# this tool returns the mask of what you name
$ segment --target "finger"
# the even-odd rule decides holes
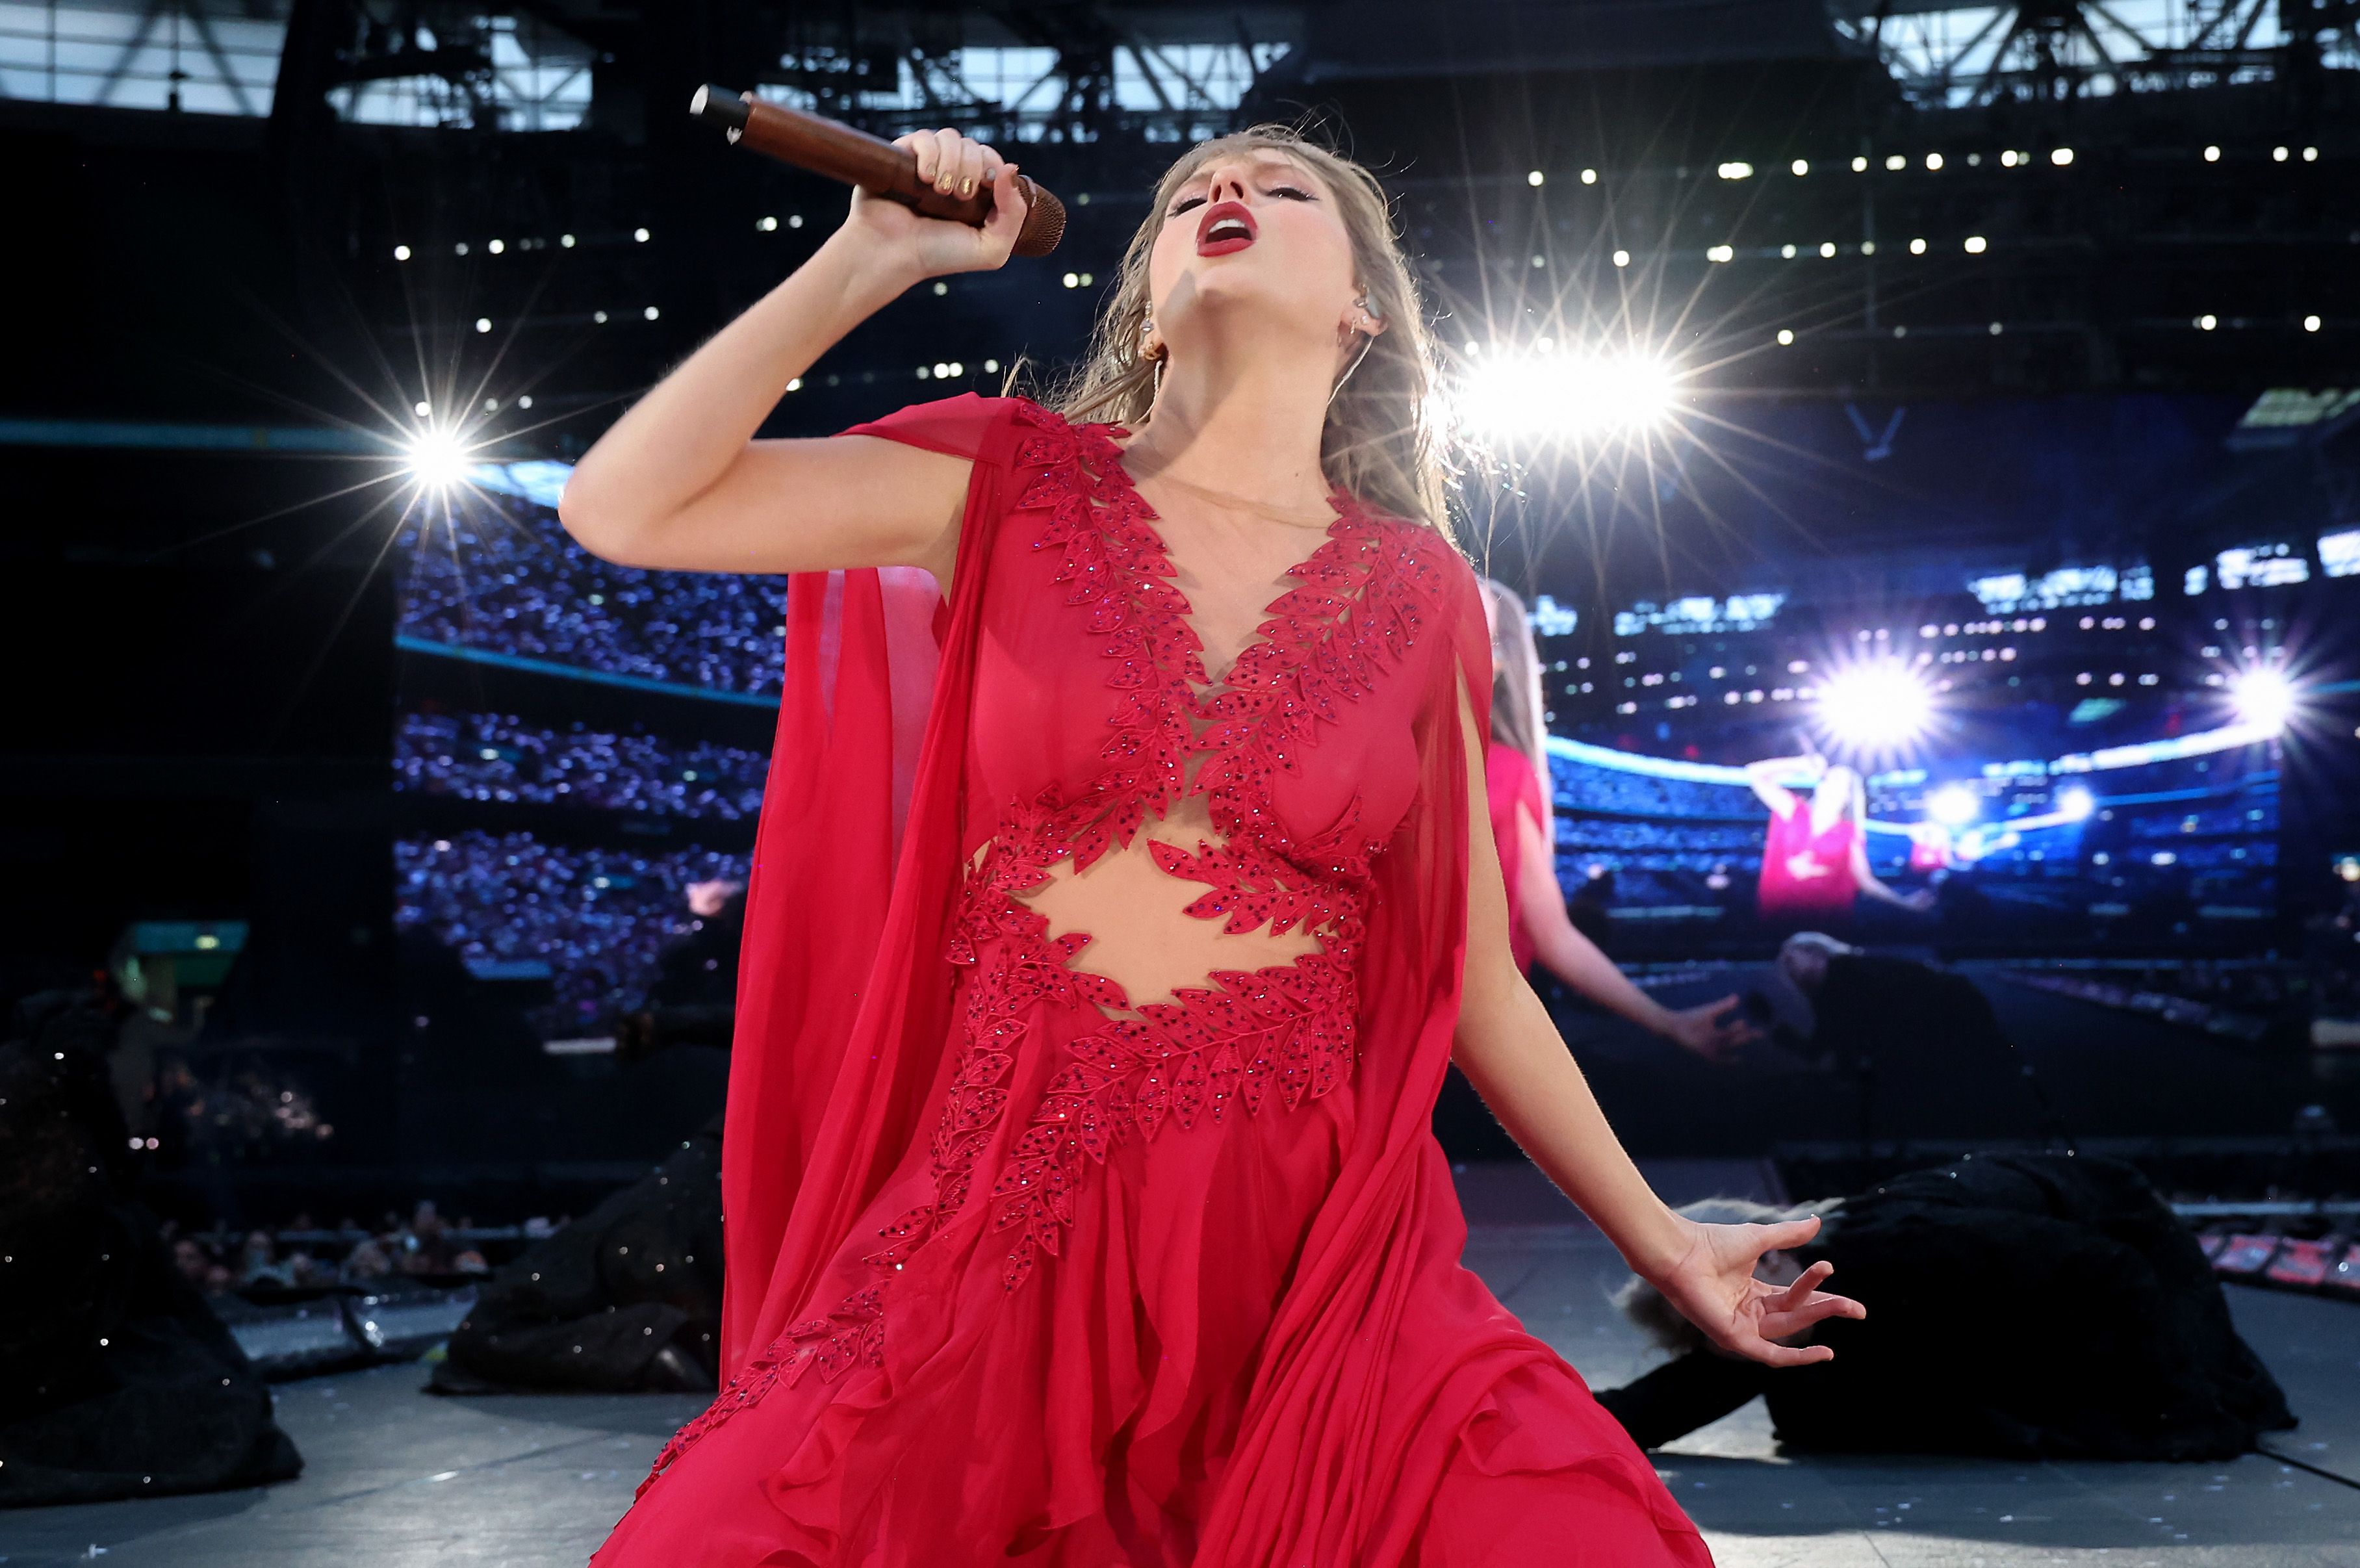
[[[949,193],[955,190],[959,177],[959,167],[963,138],[956,129],[945,128],[934,133],[937,145],[937,159],[932,181],[937,192]]]
[[[1762,1341],[1757,1348],[1748,1348],[1743,1352],[1751,1359],[1774,1367],[1793,1367],[1832,1361],[1836,1353],[1827,1346],[1805,1346],[1797,1347],[1779,1345]]]
[[[1824,1260],[1814,1264],[1775,1298],[1777,1310],[1797,1310],[1833,1272],[1833,1264]]]
[[[1762,1313],[1754,1326],[1763,1336],[1784,1341],[1797,1337],[1819,1322],[1834,1318],[1864,1321],[1868,1311],[1863,1304],[1851,1299],[1833,1295],[1820,1295],[1813,1298],[1794,1310],[1768,1310]]]
[[[958,181],[956,194],[962,199],[973,197],[981,183],[987,151],[979,143],[965,139],[961,145],[958,170]]]
[[[1868,1308],[1857,1299],[1832,1293],[1821,1293],[1811,1298],[1803,1304],[1800,1310],[1817,1321],[1819,1318],[1840,1316],[1857,1321],[1866,1320]]]
[[[1819,1232],[1821,1223],[1819,1217],[1813,1215],[1798,1221],[1784,1222],[1762,1228],[1767,1233],[1763,1239],[1762,1251],[1789,1250],[1808,1242]]]
[[[914,132],[897,139],[897,144],[904,147],[912,153],[916,160],[918,177],[921,183],[934,183],[939,164],[940,146],[936,133]]]
[[[992,241],[1004,246],[1012,246],[1022,230],[1027,214],[1027,205],[1017,181],[1017,165],[1007,163],[1000,166],[993,180],[993,208],[984,225],[984,232]]]

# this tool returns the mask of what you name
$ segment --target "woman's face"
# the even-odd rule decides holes
[[[1256,149],[1214,159],[1176,189],[1167,203],[1149,265],[1150,308],[1156,332],[1169,349],[1183,356],[1203,334],[1242,326],[1259,335],[1296,340],[1307,337],[1339,345],[1339,328],[1358,320],[1360,291],[1349,237],[1328,187],[1297,161],[1274,149]]]

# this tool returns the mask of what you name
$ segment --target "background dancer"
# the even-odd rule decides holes
[[[1458,1266],[1464,1225],[1428,1121],[1446,1060],[1456,1059],[1542,1167],[1716,1343],[1774,1365],[1820,1358],[1770,1343],[1858,1304],[1818,1292],[1824,1267],[1776,1290],[1754,1278],[1756,1258],[1815,1228],[1696,1225],[1657,1201],[1622,1153],[1514,961],[1481,792],[1491,669],[1479,587],[1445,533],[1426,399],[1432,370],[1417,299],[1371,177],[1283,129],[1264,129],[1197,146],[1163,179],[1064,411],[973,396],[908,410],[834,441],[751,442],[779,391],[858,323],[924,277],[1000,266],[1022,219],[1011,165],[950,130],[904,139],[938,191],[993,190],[997,213],[980,232],[867,199],[810,262],[694,356],[608,433],[577,469],[563,515],[594,552],[641,566],[792,573],[788,685],[752,884],[725,1162],[728,1256],[722,1397],[672,1444],[599,1562],[1252,1563],[1706,1562],[1704,1546],[1643,1457],[1568,1368]],[[896,859],[890,780],[915,737],[894,676],[933,652],[934,688]],[[881,593],[871,566],[922,566],[947,589],[937,649]]]
[[[1486,577],[1482,583],[1491,636],[1493,674],[1490,740],[1484,757],[1490,821],[1500,861],[1509,912],[1512,952],[1519,968],[1527,971],[1536,959],[1564,984],[1598,1004],[1703,1057],[1719,1059],[1757,1037],[1761,1032],[1738,1011],[1741,999],[1735,994],[1678,1011],[1666,1008],[1634,984],[1572,921],[1556,872],[1538,662],[1524,601],[1504,584]]]

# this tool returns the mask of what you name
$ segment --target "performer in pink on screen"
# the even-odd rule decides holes
[[[792,573],[781,733],[752,872],[724,1165],[727,1257],[723,1393],[675,1439],[596,1560],[609,1568],[783,1564],[1346,1565],[1706,1563],[1698,1532],[1580,1378],[1459,1264],[1465,1226],[1429,1120],[1446,1064],[1456,1059],[1533,1157],[1679,1310],[1729,1353],[1784,1365],[1824,1357],[1778,1342],[1856,1302],[1753,1277],[1764,1252],[1800,1245],[1817,1224],[1713,1226],[1673,1213],[1632,1167],[1514,961],[1481,773],[1492,676],[1480,588],[1447,529],[1430,421],[1431,345],[1382,191],[1365,170],[1279,128],[1191,148],[1155,189],[1077,377],[1052,399],[961,397],[903,410],[828,440],[752,440],[781,390],[861,322],[923,279],[1000,268],[1023,216],[1010,163],[952,131],[902,138],[941,191],[994,190],[995,216],[980,230],[856,194],[844,227],[622,418],[579,465],[561,513],[595,553],[650,568]]]
[[[1910,911],[1931,909],[1934,894],[1923,889],[1905,895],[1876,878],[1867,853],[1865,790],[1859,772],[1828,759],[1806,740],[1801,754],[1758,761],[1745,768],[1748,783],[1771,813],[1760,874],[1757,906],[1763,918],[1775,924],[1822,927],[1847,926],[1852,918],[1857,898],[1863,895]],[[1810,785],[1808,795],[1796,793],[1798,783]]]

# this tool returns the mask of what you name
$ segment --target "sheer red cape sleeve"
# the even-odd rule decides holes
[[[912,1060],[912,1043],[947,1037],[949,991],[938,938],[959,883],[955,828],[977,598],[990,533],[1006,510],[1010,404],[971,395],[910,409],[851,430],[975,461],[948,603],[929,573],[903,568],[798,574],[790,576],[784,680],[778,728],[749,883],[723,1158],[726,1254],[722,1370],[725,1380],[775,1337],[827,1255],[915,1133],[933,1060]]]
[[[957,1035],[945,945],[961,878],[960,783],[992,537],[1014,502],[1015,403],[970,396],[856,429],[975,460],[955,575],[930,638],[875,572],[800,576],[791,584],[785,698],[751,884],[724,1165],[727,1252],[724,1376],[776,1339],[816,1289],[830,1257],[938,1108],[925,1102],[939,1060]],[[1588,1424],[1578,1443],[1499,1415],[1518,1376],[1573,1376],[1459,1266],[1465,1223],[1429,1119],[1453,1046],[1465,952],[1471,809],[1459,696],[1472,703],[1478,737],[1488,734],[1491,646],[1474,576],[1455,559],[1429,609],[1448,654],[1422,663],[1429,685],[1417,696],[1417,799],[1378,861],[1361,955],[1358,1116],[1338,1179],[1321,1207],[1267,1336],[1235,1445],[1199,1518],[1196,1561],[1227,1564],[1400,1563],[1414,1551],[1453,1464],[1492,1475],[1604,1469],[1672,1530],[1692,1534],[1634,1448],[1606,1462]],[[893,833],[897,755],[907,757],[907,829]],[[929,700],[918,707],[915,667],[932,670]]]

